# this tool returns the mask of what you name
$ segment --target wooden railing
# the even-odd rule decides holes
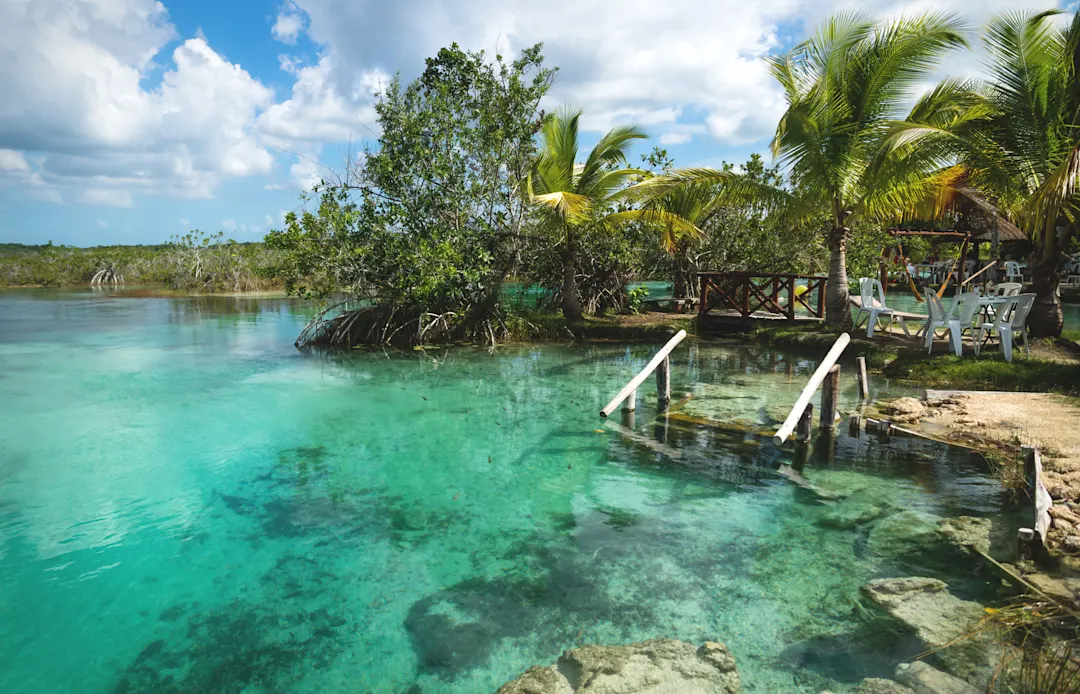
[[[662,411],[666,409],[670,401],[670,365],[669,354],[687,335],[686,330],[680,330],[665,344],[642,370],[628,382],[618,394],[600,411],[600,417],[608,417],[620,403],[626,402],[625,410],[632,411],[636,408],[636,390],[655,370],[657,375],[658,410]]]
[[[824,302],[827,277],[821,276],[807,276],[791,274],[758,274],[747,272],[711,272],[699,273],[700,291],[699,316],[714,310],[734,310],[743,318],[750,318],[756,312],[785,315],[789,320],[794,320],[797,308],[801,306],[813,316],[819,318],[824,318]],[[797,288],[806,286],[806,291],[799,292]]]
[[[781,446],[787,439],[791,435],[815,393],[832,370],[839,358],[850,341],[850,334],[842,333],[822,360],[804,388],[789,414],[774,436],[774,445]],[[831,429],[834,422],[836,401],[835,391],[835,385],[823,394],[821,418],[824,428]],[[833,375],[833,379],[838,377]]]

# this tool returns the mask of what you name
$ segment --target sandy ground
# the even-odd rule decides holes
[[[1054,501],[1050,539],[1053,547],[1070,554],[1080,554],[1080,400],[1054,394],[1032,393],[957,391],[930,391],[924,401],[906,398],[884,404],[879,408],[883,416],[898,424],[917,427],[929,435],[974,446],[1010,458],[1018,459],[1021,446],[1035,446],[1043,456],[1045,483]]]

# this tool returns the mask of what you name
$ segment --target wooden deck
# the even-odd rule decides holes
[[[826,278],[822,276],[807,276],[791,274],[758,274],[746,272],[699,272],[700,300],[698,307],[698,326],[700,331],[739,331],[763,321],[806,322],[820,322],[824,317],[824,305]]]

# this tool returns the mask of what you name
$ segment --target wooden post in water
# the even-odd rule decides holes
[[[862,427],[862,415],[854,413],[849,416],[849,435],[853,438],[860,438]]]
[[[631,392],[623,402],[622,415],[623,425],[632,430],[635,429],[636,391]]]
[[[804,443],[810,440],[811,436],[813,413],[813,404],[809,402],[798,422],[796,430],[797,442]]]
[[[859,396],[861,400],[866,400],[869,396],[868,379],[867,374],[866,361],[865,357],[857,357],[856,362],[857,374],[858,378]]]
[[[658,397],[658,409],[661,413],[669,407],[671,397],[670,392],[670,358],[666,356],[656,369],[657,399]]]
[[[839,397],[839,379],[840,369],[839,365],[834,365],[827,373],[822,384],[822,391],[820,421],[820,428],[825,431],[833,431],[835,427],[836,407]]]

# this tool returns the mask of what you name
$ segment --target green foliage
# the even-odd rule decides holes
[[[192,230],[186,234],[174,236],[164,251],[165,271],[165,282],[170,288],[196,292],[240,292],[258,289],[268,283],[261,281],[272,279],[273,252],[265,249],[246,246],[225,238],[223,233],[207,234],[198,230]]]
[[[1061,333],[1062,319],[1058,296],[1062,266],[1080,215],[1080,14],[1074,14],[1069,24],[1057,23],[1058,10],[1039,12],[1008,12],[991,20],[982,40],[987,48],[989,80],[974,82],[946,80],[923,100],[952,103],[952,113],[947,119],[930,114],[893,126],[893,142],[958,162],[946,179],[947,192],[974,190],[1003,209],[1038,245],[1030,269],[1037,299],[1027,321],[1033,335],[1054,336]]]
[[[768,59],[773,74],[784,90],[789,107],[779,122],[772,144],[773,153],[785,173],[783,184],[731,170],[697,169],[675,170],[651,185],[658,191],[690,183],[716,184],[726,204],[760,204],[792,228],[815,227],[825,230],[830,254],[826,320],[835,327],[847,321],[847,277],[843,266],[851,227],[859,222],[881,223],[925,197],[933,185],[931,178],[942,164],[937,152],[887,141],[887,124],[902,117],[912,92],[949,49],[965,45],[959,22],[951,16],[932,14],[904,18],[880,25],[860,14],[839,14],[824,23],[811,37],[785,54]],[[916,104],[916,115],[935,118],[955,104],[924,99]]]
[[[639,285],[628,292],[628,300],[627,309],[629,313],[635,314],[639,313],[644,300],[648,297],[649,293],[647,286],[643,285]]]
[[[276,286],[277,280],[269,270],[274,261],[271,253],[260,243],[241,244],[224,240],[221,234],[211,237],[194,230],[164,245],[150,246],[108,246],[81,248],[54,245],[30,246],[11,244],[0,246],[0,286],[35,286],[56,287],[88,284],[98,271],[109,268],[122,277],[126,284],[161,285],[189,291],[241,291]],[[184,264],[194,255],[200,256],[199,271],[193,276],[192,266]]]
[[[305,200],[318,206],[287,217],[285,229],[267,235],[267,244],[284,255],[278,267],[291,294],[314,297],[372,301],[364,321],[344,317],[350,329],[329,332],[342,341],[386,341],[399,334],[415,340],[430,339],[429,328],[443,337],[492,338],[505,328],[499,303],[502,284],[519,259],[529,210],[525,183],[535,152],[533,138],[544,118],[537,108],[555,73],[543,67],[539,43],[508,64],[499,54],[491,61],[482,53],[464,52],[454,44],[428,60],[424,74],[404,88],[396,77],[380,96],[376,108],[382,133],[377,146],[337,181],[322,185]]]

